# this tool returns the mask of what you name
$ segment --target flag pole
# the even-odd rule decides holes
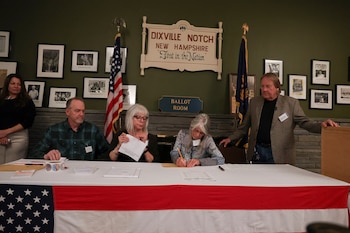
[[[126,22],[123,18],[119,17],[115,17],[113,21],[113,25],[116,26],[117,32],[115,36],[115,41],[118,37],[122,38],[122,30],[123,32],[126,28]],[[114,133],[116,133],[117,130],[122,128],[122,116],[123,115],[119,114],[118,123],[117,121],[117,125],[116,129],[114,126],[113,129]],[[123,110],[122,108],[122,110],[121,113]],[[124,102],[124,99],[123,100]]]
[[[107,99],[106,111],[104,132],[106,139],[110,144],[113,138],[113,133],[116,133],[118,127],[121,128],[121,121],[120,116],[123,109],[123,104],[122,73],[121,69],[122,65],[122,61],[120,49],[121,33],[126,27],[126,23],[124,19],[119,17],[113,18],[113,26],[115,26],[117,30],[114,46],[113,53],[111,57],[111,67],[109,85],[109,89]]]
[[[239,52],[238,64],[237,77],[237,83],[236,88],[237,86],[236,95],[236,115],[239,119],[239,124],[237,123],[238,125],[242,123],[245,115],[247,111],[248,107],[249,98],[247,76],[248,78],[248,58],[247,39],[246,35],[249,29],[247,23],[243,23],[242,27],[243,31],[243,34],[241,38],[241,42]],[[237,142],[236,145],[237,146],[243,143],[246,144],[247,138],[242,139]],[[237,118],[236,121],[238,121]]]

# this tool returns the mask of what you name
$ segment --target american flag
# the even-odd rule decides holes
[[[0,185],[0,232],[6,232],[10,233],[21,232],[33,232],[48,233],[53,232],[54,224],[54,208],[52,190],[50,186],[17,185],[16,185]]]
[[[111,58],[111,68],[109,86],[109,90],[107,99],[106,112],[104,131],[105,136],[108,142],[110,143],[113,137],[113,133],[115,130],[115,122],[120,118],[120,113],[123,109],[123,103],[122,80],[122,71],[121,73],[122,60],[120,50],[120,33],[118,33],[116,37],[113,54]]]
[[[305,223],[312,221],[320,221],[331,220],[340,224],[348,224],[348,202],[349,186],[345,184],[334,185],[325,181],[319,181],[326,183],[318,186],[309,186],[273,187],[210,185],[156,185],[128,185],[103,186],[89,185],[59,185],[50,187],[38,185],[16,185],[0,184],[0,232],[13,233],[19,232],[28,233],[46,233],[53,232],[57,233],[86,232],[102,233],[111,232],[115,233],[134,232],[187,232],[189,228],[198,230],[195,232],[228,232],[242,232],[242,228],[247,232],[257,232],[257,223],[259,232],[305,232]],[[192,195],[198,197],[188,202],[178,198],[179,191],[185,196]],[[214,219],[208,224],[197,224],[202,221],[197,219]],[[174,226],[174,219],[186,223]],[[262,202],[260,196],[269,197]],[[58,177],[58,182],[64,181]],[[286,227],[286,220],[290,220]],[[255,220],[252,225],[251,219]]]

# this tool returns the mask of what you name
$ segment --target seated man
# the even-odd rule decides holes
[[[83,99],[76,97],[68,100],[66,104],[66,111],[67,119],[48,128],[44,136],[32,150],[27,157],[34,158],[43,158],[49,160],[58,160],[62,157],[73,160],[103,160],[109,146],[107,141],[97,126],[84,120],[85,114],[85,105]]]

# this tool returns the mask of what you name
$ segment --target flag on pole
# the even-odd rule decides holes
[[[248,54],[247,43],[246,32],[248,26],[244,24],[243,26],[244,32],[241,42],[239,54],[239,58],[237,76],[237,82],[236,101],[236,105],[237,107],[236,114],[237,112],[241,123],[248,109],[249,96],[247,76],[248,72]]]
[[[248,108],[249,99],[248,80],[247,73],[248,75],[248,55],[247,42],[246,33],[248,30],[248,25],[244,23],[242,27],[244,31],[241,42],[239,54],[239,58],[237,76],[237,83],[236,88],[237,86],[236,95],[236,108],[237,106],[236,112],[238,115],[240,123],[242,123],[244,117],[247,112]],[[237,146],[246,146],[248,141],[248,136],[246,136],[236,143]]]
[[[122,60],[120,52],[120,41],[121,37],[120,33],[117,33],[115,41],[114,49],[113,54],[111,58],[111,67],[109,84],[109,88],[107,100],[105,121],[104,132],[106,138],[109,143],[112,142],[113,134],[116,130],[115,123],[119,119],[121,111],[123,110],[123,102],[122,79],[122,71],[121,73]]]

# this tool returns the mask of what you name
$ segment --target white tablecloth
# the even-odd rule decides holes
[[[288,165],[245,165],[227,164],[223,165],[224,171],[215,166],[187,168],[165,167],[158,163],[89,162],[85,161],[65,161],[67,169],[56,172],[48,172],[44,169],[35,172],[31,178],[12,178],[14,172],[0,172],[0,184],[13,185],[23,185],[48,186],[52,187],[55,205],[54,218],[54,232],[191,232],[305,232],[307,224],[318,221],[326,221],[348,226],[348,210],[347,206],[349,187],[348,183]],[[108,178],[103,176],[112,168],[132,171],[139,168],[139,177],[117,178]],[[95,171],[91,174],[80,174],[88,168]]]

